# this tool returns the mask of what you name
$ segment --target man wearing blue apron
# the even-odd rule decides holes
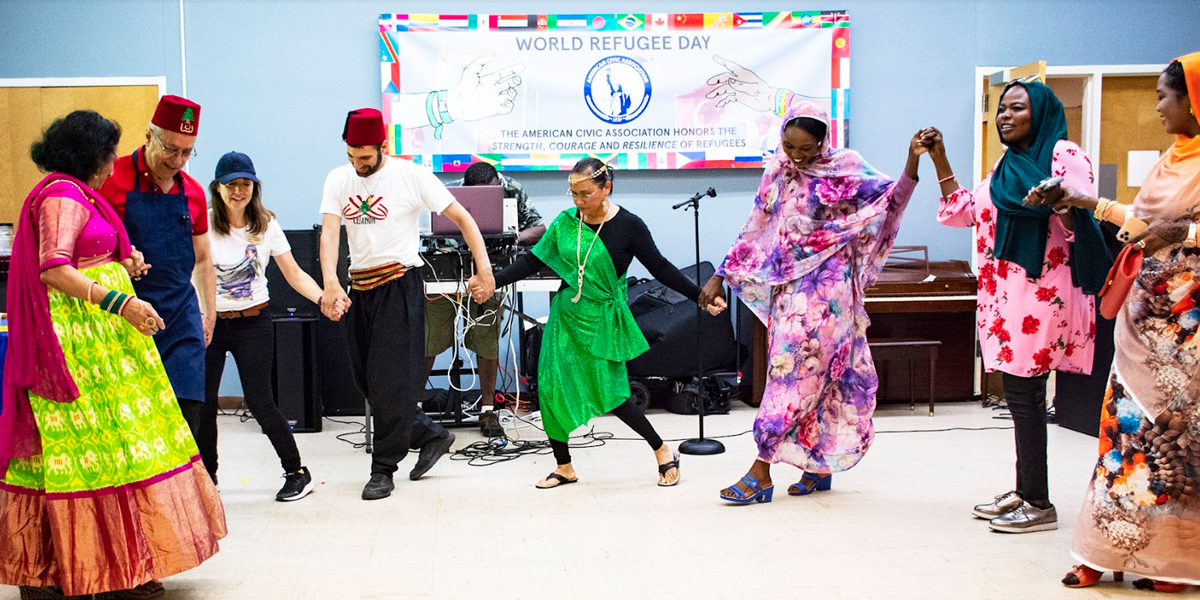
[[[209,257],[208,224],[205,194],[201,185],[182,170],[193,153],[200,111],[200,105],[181,97],[168,95],[161,98],[146,134],[146,144],[129,155],[117,159],[113,174],[99,191],[123,220],[132,244],[143,254],[150,271],[132,282],[138,297],[152,304],[167,325],[154,338],[182,412],[194,435],[205,396],[205,350],[215,323],[215,274]],[[193,276],[200,286],[204,301],[202,314]]]

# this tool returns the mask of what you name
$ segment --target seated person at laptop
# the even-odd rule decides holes
[[[468,295],[441,295],[427,300],[425,316],[426,353],[425,364],[425,377],[427,381],[437,356],[449,349],[455,343],[457,304],[465,302],[470,324],[464,336],[466,348],[476,354],[481,397],[480,430],[485,437],[497,437],[504,433],[494,412],[495,385],[499,366],[498,353],[501,324],[503,294],[498,293],[481,305],[473,302]],[[469,166],[462,179],[449,185],[475,186],[482,185],[503,185],[505,197],[516,198],[518,214],[518,245],[531,246],[539,240],[546,230],[540,215],[530,202],[518,182],[501,175],[489,163],[477,162]],[[435,242],[440,249],[458,243],[454,240],[439,239]]]

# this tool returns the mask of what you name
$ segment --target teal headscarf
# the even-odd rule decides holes
[[[1012,83],[1006,87],[1000,99],[1015,86],[1023,86],[1030,98],[1031,124],[1028,148],[1023,151],[1009,147],[992,174],[990,188],[992,200],[997,209],[995,257],[1021,266],[1030,278],[1037,279],[1041,276],[1045,259],[1049,220],[1055,213],[1046,206],[1032,206],[1022,203],[1029,190],[1051,176],[1055,144],[1068,138],[1064,108],[1051,89],[1041,82]],[[1073,284],[1089,295],[1098,294],[1113,260],[1093,215],[1088,211],[1075,208],[1073,214],[1075,241],[1070,247],[1070,263]]]

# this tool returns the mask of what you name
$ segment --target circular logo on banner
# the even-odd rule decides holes
[[[622,56],[611,56],[601,60],[591,67],[585,79],[584,88],[584,96],[587,106],[596,117],[608,123],[619,124],[631,122],[641,115],[647,107],[651,98],[652,88],[648,74],[640,64],[632,59]]]

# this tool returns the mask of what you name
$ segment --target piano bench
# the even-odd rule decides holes
[[[934,417],[934,407],[935,401],[934,388],[936,369],[936,363],[938,348],[942,345],[942,341],[932,340],[898,338],[886,339],[868,340],[868,345],[873,358],[881,360],[900,359],[907,360],[909,369],[909,383],[910,411],[915,409],[915,377],[914,360],[928,356],[930,366],[929,379],[930,386],[929,393],[929,415]]]

